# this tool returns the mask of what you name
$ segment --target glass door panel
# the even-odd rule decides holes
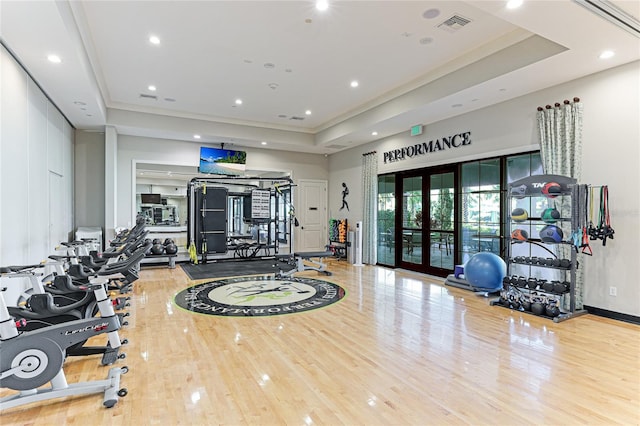
[[[433,174],[430,176],[429,195],[429,209],[430,215],[428,244],[429,250],[429,267],[433,268],[450,270],[454,270],[455,236],[454,232],[455,202],[455,181],[453,171],[447,173]]]
[[[422,244],[422,237],[423,217],[422,213],[423,207],[422,182],[422,176],[402,178],[402,249],[401,258],[403,262],[420,265],[423,263]]]

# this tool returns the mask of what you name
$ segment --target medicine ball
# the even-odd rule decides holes
[[[153,245],[158,244],[162,245],[162,240],[159,238],[154,238],[152,241]]]
[[[526,230],[520,229],[516,229],[511,233],[511,238],[514,242],[519,243],[527,241],[528,237],[528,233]]]
[[[172,243],[170,243],[165,246],[165,250],[166,254],[175,254],[178,252],[178,248],[176,244]]]
[[[173,244],[174,242],[175,241],[170,238],[166,238],[164,241],[163,245],[166,246],[170,244]]]
[[[555,182],[548,182],[543,185],[542,190],[541,189],[542,194],[550,198],[554,198],[558,196],[561,192],[561,186],[559,183]]]
[[[513,221],[520,222],[524,221],[528,219],[528,214],[526,210],[522,208],[515,208],[511,213],[511,217]]]
[[[558,227],[554,225],[547,225],[540,230],[539,235],[542,242],[549,243],[558,243],[562,242],[563,238],[563,234],[562,230]]]
[[[165,249],[163,245],[158,243],[159,244],[154,244],[151,248],[151,253],[154,255],[162,255]]]
[[[543,211],[541,218],[545,223],[552,224],[556,222],[560,217],[560,212],[555,208],[548,208]]]
[[[512,187],[510,192],[512,197],[517,198],[524,198],[526,194],[527,188],[527,186],[523,184],[517,187]]]

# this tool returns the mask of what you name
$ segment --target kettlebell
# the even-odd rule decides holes
[[[533,299],[531,306],[531,312],[536,315],[541,315],[545,314],[545,305],[542,300],[541,298],[537,297]]]
[[[561,294],[565,292],[567,289],[564,283],[563,283],[559,281],[553,281],[553,292]]]
[[[546,315],[547,315],[551,317],[556,317],[560,315],[560,309],[557,305],[557,300],[554,299],[550,300],[546,306],[545,311]]]
[[[547,262],[549,266],[558,267],[560,266],[560,260],[558,259],[548,259],[548,262]]]
[[[520,308],[520,304],[518,299],[512,294],[509,295],[508,304],[509,308],[516,310],[519,310]]]
[[[534,290],[536,289],[538,284],[538,280],[536,278],[530,277],[527,281],[526,285],[523,287]]]

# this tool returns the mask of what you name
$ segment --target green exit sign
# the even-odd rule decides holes
[[[410,130],[410,135],[413,136],[417,136],[422,134],[423,130],[423,126],[421,125],[414,125],[416,126],[412,126]]]

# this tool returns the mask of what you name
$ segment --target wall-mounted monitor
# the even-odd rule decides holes
[[[200,151],[199,172],[204,174],[227,175],[238,175],[244,173],[246,166],[246,152],[206,147],[201,147]]]
[[[162,199],[161,194],[141,194],[141,200],[142,204],[162,204]]]

